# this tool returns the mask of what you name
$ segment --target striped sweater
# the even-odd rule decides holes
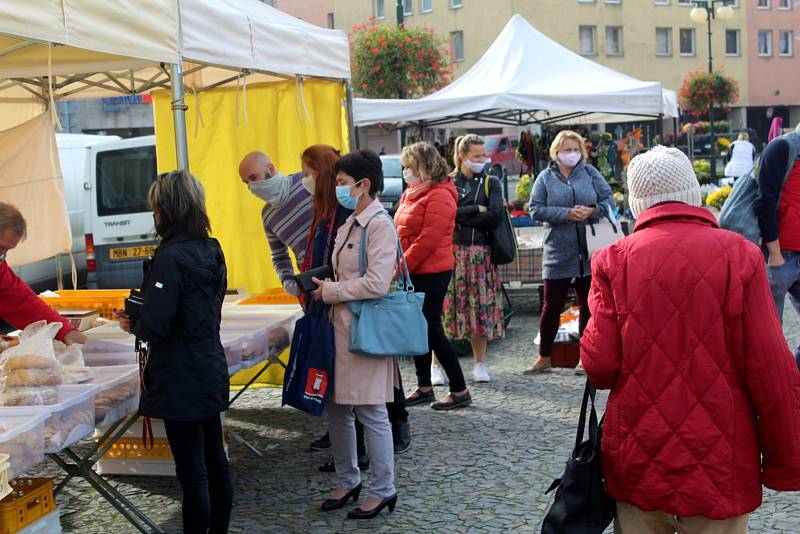
[[[265,232],[271,252],[273,265],[279,276],[282,283],[294,275],[294,271],[288,249],[292,250],[298,263],[301,263],[305,255],[308,235],[313,219],[313,210],[311,196],[302,184],[303,173],[297,173],[289,176],[291,183],[289,197],[285,205],[276,208],[267,203],[262,210],[262,219]]]

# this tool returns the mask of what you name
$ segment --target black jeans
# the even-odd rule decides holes
[[[572,279],[552,279],[544,281],[544,300],[540,323],[540,346],[539,355],[545,357],[551,357],[554,341],[560,325],[560,316],[564,309]],[[590,315],[588,304],[588,295],[591,283],[591,276],[585,277],[576,277],[574,282],[576,291],[577,303],[580,309],[579,324],[579,334],[581,335],[588,322]]]
[[[228,461],[224,449],[220,415],[207,420],[196,422],[186,422],[164,421],[167,437],[174,457],[177,476],[183,489],[183,531],[187,534],[227,534],[233,499],[233,486]]]
[[[452,271],[437,273],[412,275],[411,278],[415,291],[425,293],[423,308],[423,313],[427,321],[429,347],[436,355],[448,379],[451,392],[459,392],[466,389],[465,379],[456,353],[445,334],[441,320],[443,304],[448,288]],[[430,350],[426,355],[418,356],[414,358],[419,387],[431,387],[430,367],[432,362],[432,356]]]

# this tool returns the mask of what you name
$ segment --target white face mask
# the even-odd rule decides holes
[[[415,185],[421,182],[421,178],[415,175],[411,169],[403,169],[403,178],[405,182],[409,185]]]
[[[313,197],[315,189],[315,178],[309,175],[304,175],[302,179],[302,185]]]
[[[255,181],[248,184],[250,191],[255,195],[274,207],[279,208],[285,204],[289,197],[290,187],[290,181],[288,176],[279,172],[273,176],[264,180]]]
[[[482,173],[484,169],[486,164],[485,162],[474,162],[470,160],[464,160],[467,166],[472,172],[477,174]]]

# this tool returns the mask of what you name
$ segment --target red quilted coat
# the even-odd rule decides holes
[[[657,205],[643,213],[632,235],[597,253],[592,261],[593,280],[589,300],[592,317],[581,341],[581,357],[589,378],[598,388],[611,389],[605,417],[601,454],[608,492],[613,498],[647,511],[661,511],[680,516],[703,516],[713,519],[725,519],[751,512],[761,504],[762,484],[776,490],[800,490],[800,374],[784,337],[770,292],[763,257],[757,247],[738,235],[718,228],[715,218],[707,210],[677,203]]]
[[[424,183],[406,189],[399,202],[399,207],[395,215],[397,230],[405,255],[411,274],[426,274],[443,272],[452,270],[454,266],[452,236],[454,231],[457,202],[457,192],[451,178],[432,186]]]

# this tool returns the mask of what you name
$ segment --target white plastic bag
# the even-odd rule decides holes
[[[74,344],[62,350],[56,352],[56,357],[62,366],[63,376],[63,383],[68,384],[78,384],[92,379],[94,375],[93,371],[86,367],[83,355],[82,345]]]
[[[31,405],[52,404],[58,401],[54,387],[62,383],[62,369],[53,349],[53,340],[62,327],[61,323],[48,323],[41,321],[27,326],[20,335],[20,344],[4,351],[0,360],[0,377],[2,377],[2,389],[0,399],[4,405],[24,406]]]

